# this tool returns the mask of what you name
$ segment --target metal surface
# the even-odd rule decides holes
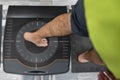
[[[1,42],[2,30],[2,5],[0,5],[0,64],[1,62]],[[0,66],[1,68],[1,64]]]

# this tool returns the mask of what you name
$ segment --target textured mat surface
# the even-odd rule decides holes
[[[92,44],[89,38],[83,37],[81,37],[77,35],[72,35],[71,38],[71,51],[72,65],[72,72],[97,72],[101,70],[106,70],[106,67],[104,66],[97,65],[91,62],[85,63],[79,63],[77,59],[77,56],[82,53],[82,52],[87,51],[92,48],[93,48]]]

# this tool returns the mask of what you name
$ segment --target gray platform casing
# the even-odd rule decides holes
[[[87,51],[92,48],[93,48],[93,46],[89,38],[85,37],[83,37],[76,35],[72,35],[71,38],[71,53],[72,57],[71,55],[72,61],[72,71],[73,73],[84,72],[97,72],[101,70],[106,70],[106,67],[105,66],[101,66],[93,63],[92,62],[84,63],[79,63],[77,59],[78,55],[85,51]]]

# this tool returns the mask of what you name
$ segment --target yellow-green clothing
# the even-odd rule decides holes
[[[94,46],[99,53],[102,58],[106,64],[107,66],[111,71],[117,78],[120,78],[120,0],[84,0],[85,2],[84,1],[85,11],[85,15],[87,23],[87,24],[89,35],[92,41]]]

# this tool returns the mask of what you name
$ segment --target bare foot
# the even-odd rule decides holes
[[[91,62],[92,62],[98,65],[106,65],[104,63],[100,58],[97,53],[94,49],[92,49],[83,53],[78,56],[78,61],[82,63]]]
[[[29,32],[25,32],[24,35],[24,39],[35,44],[36,46],[40,47],[44,47],[48,46],[48,43],[46,38],[42,38],[37,35],[37,34]]]
[[[89,52],[87,51],[83,53],[78,56],[78,61],[82,63],[90,62],[88,61],[90,60],[86,59],[86,56],[85,55]]]

